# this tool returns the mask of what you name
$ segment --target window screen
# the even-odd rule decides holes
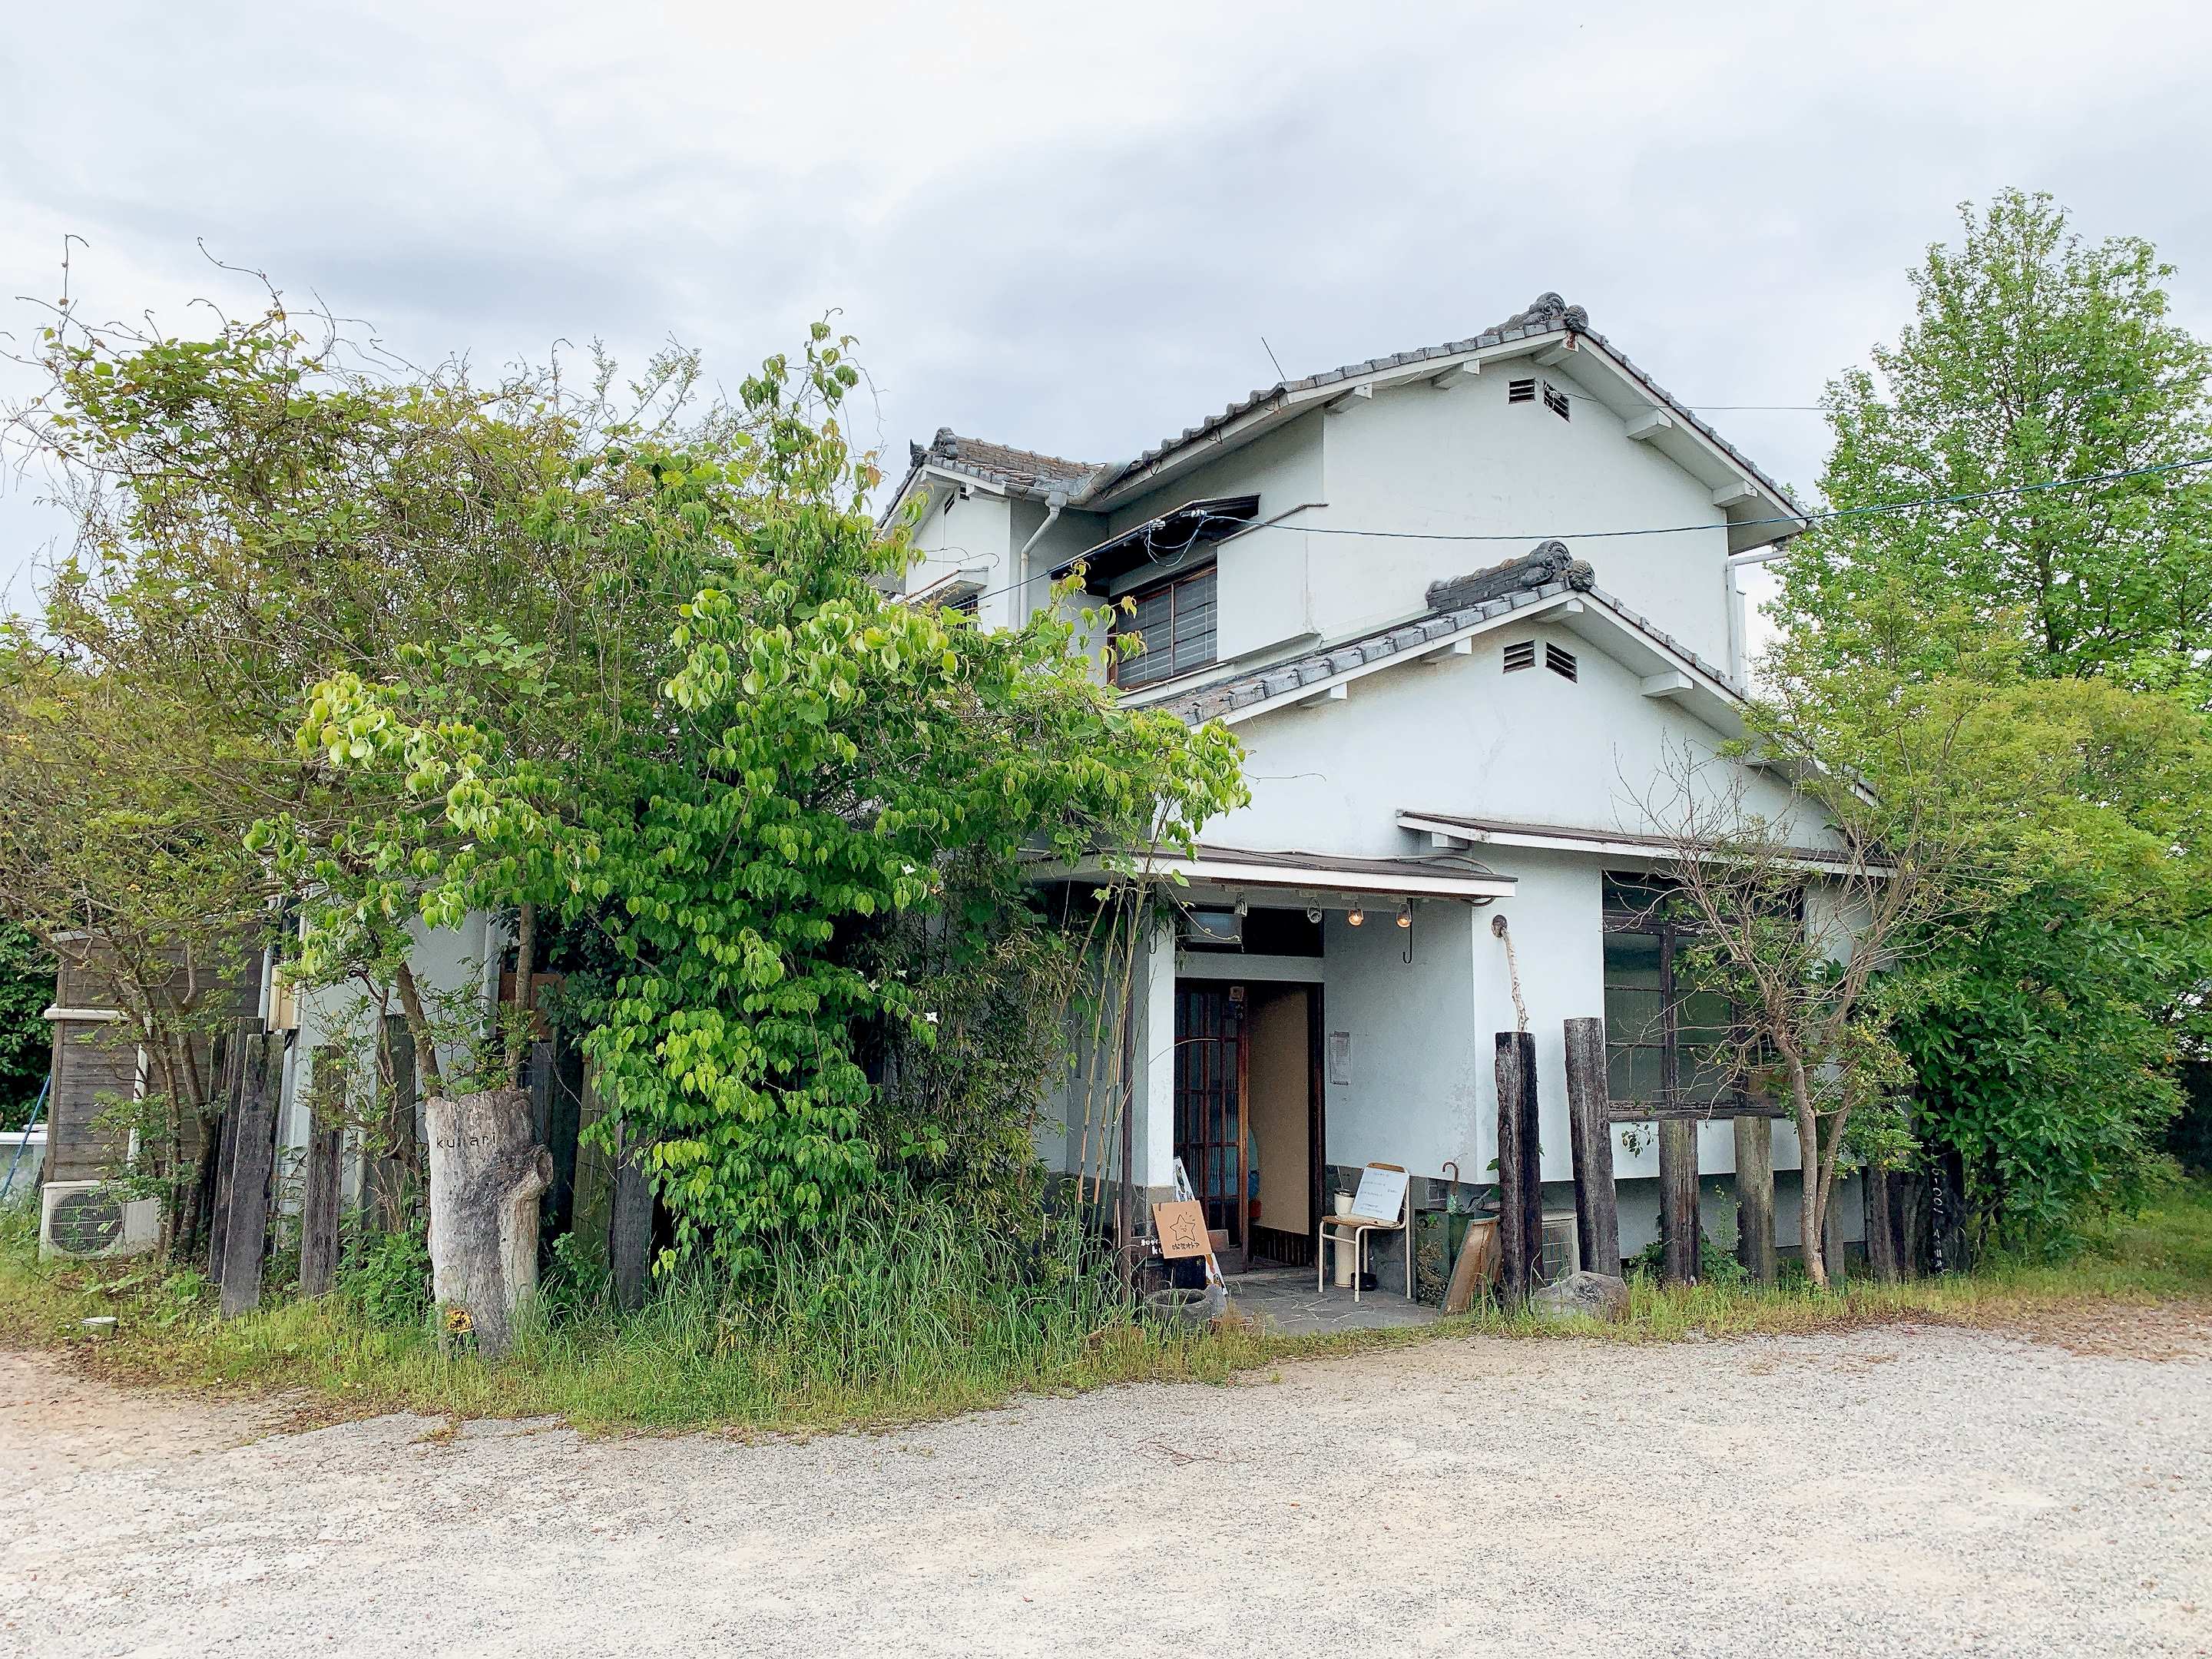
[[[1143,640],[1144,649],[1137,655],[1114,659],[1113,682],[1131,689],[1158,684],[1212,665],[1216,661],[1216,570],[1209,568],[1136,590],[1132,611],[1117,611],[1113,630],[1117,638],[1132,635]]]

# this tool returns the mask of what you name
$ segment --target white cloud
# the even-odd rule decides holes
[[[2176,296],[2185,321],[2212,324],[2212,210],[2178,182],[2207,159],[2212,28],[2198,7],[2116,0],[2087,17],[2077,4],[1205,6],[587,6],[422,4],[286,9],[209,3],[112,9],[95,33],[59,7],[13,16],[0,64],[0,295],[52,291],[64,231],[84,236],[76,285],[95,314],[152,307],[179,328],[194,294],[242,296],[194,243],[370,320],[410,356],[504,359],[603,334],[632,358],[672,335],[703,346],[726,380],[836,306],[880,388],[879,434],[894,449],[940,425],[1090,459],[1127,455],[1272,378],[1261,333],[1292,374],[1471,332],[1557,288],[1687,402],[1802,404],[1905,314],[1904,269],[1952,228],[1952,204],[2014,184],[2054,190],[2090,234],[2145,234],[2185,268]],[[1734,411],[1713,419],[1776,473],[1809,486],[1823,447],[1817,416]],[[12,479],[0,492],[0,594],[57,526]],[[35,319],[16,305],[0,321],[19,334]]]

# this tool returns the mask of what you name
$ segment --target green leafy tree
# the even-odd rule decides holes
[[[243,823],[282,822],[293,842],[316,848],[318,877],[332,906],[350,901],[351,927],[319,933],[316,955],[290,970],[310,984],[357,979],[407,1013],[430,1081],[438,1080],[433,1016],[408,964],[409,857],[450,860],[458,849],[418,845],[447,828],[400,789],[370,793],[383,780],[307,764],[291,741],[306,688],[336,672],[382,677],[401,665],[439,692],[446,715],[494,728],[519,756],[559,758],[588,727],[579,709],[627,671],[630,597],[606,580],[621,562],[536,517],[601,446],[652,428],[687,401],[696,363],[672,351],[619,395],[610,364],[573,387],[556,366],[523,366],[486,385],[458,362],[407,371],[351,343],[329,318],[288,307],[274,292],[260,314],[224,319],[203,340],[78,320],[65,304],[40,338],[43,395],[12,414],[15,441],[57,471],[77,518],[78,540],[47,592],[43,632],[90,668],[185,709],[212,736],[192,751],[208,790],[246,803]],[[270,870],[272,891],[289,885],[296,870]]]
[[[2164,286],[2172,271],[2138,238],[2084,243],[2051,198],[2008,191],[1980,212],[1963,209],[1960,245],[1933,247],[1913,278],[1917,316],[1895,343],[1828,388],[1834,444],[1821,487],[1839,517],[1797,543],[1783,567],[1779,641],[1767,669],[1800,711],[1818,705],[1841,727],[1892,720],[1899,698],[1930,700],[1966,712],[1942,769],[1979,823],[1972,866],[2002,899],[1954,919],[1913,953],[1917,997],[1893,1034],[1917,1078],[1915,1133],[1961,1158],[1983,1237],[2013,1244],[2065,1240],[2099,1207],[2140,1193],[2158,1126],[2172,1109],[2172,1061],[2187,1039],[2212,968],[2212,889],[2199,848],[2212,777],[2203,761],[2207,647],[2212,644],[2212,469],[2191,465],[2212,455],[2212,350],[2172,321]],[[1854,762],[1878,793],[1912,792],[1925,777],[1875,744]],[[1882,507],[1928,495],[1981,497],[1901,512]]]
[[[1916,316],[1893,346],[1875,347],[1873,369],[1853,369],[1829,386],[1826,401],[1835,441],[1820,485],[1826,506],[1847,513],[1796,544],[1783,569],[1779,621],[1801,647],[1834,662],[1879,660],[1908,643],[1925,654],[1894,665],[1925,673],[1944,671],[1946,633],[1883,629],[1899,606],[1963,613],[2022,641],[2024,672],[2108,677],[2124,684],[2181,690],[2200,705],[2208,701],[2202,662],[2212,639],[2212,469],[2185,465],[2212,457],[2212,349],[2171,320],[2165,284],[2173,273],[2148,243],[2130,236],[2085,244],[2050,197],[2007,191],[1980,212],[1962,207],[1960,246],[1933,246],[1912,278]],[[1890,514],[1884,504],[2025,489],[2032,492]],[[2122,471],[2141,475],[2091,488],[2039,488]]]
[[[49,1066],[52,1029],[42,1015],[52,1002],[55,984],[54,963],[30,932],[16,923],[0,917],[0,1129],[20,1129],[27,1120]]]
[[[240,841],[246,818],[237,799],[205,787],[210,735],[194,711],[143,691],[118,676],[85,672],[47,642],[21,631],[0,641],[0,905],[33,934],[51,958],[64,963],[120,1018],[104,1039],[133,1046],[145,1056],[147,1091],[131,1111],[139,1141],[136,1164],[114,1170],[142,1194],[163,1200],[164,1244],[188,1243],[211,1176],[222,1091],[215,1062],[215,1039],[234,1016],[248,951],[258,951],[263,884]]]
[[[1204,819],[1243,799],[1232,738],[1158,714],[1121,709],[1074,647],[1075,623],[1049,612],[1000,633],[887,594],[911,558],[903,532],[880,539],[861,502],[874,469],[848,453],[836,414],[856,371],[818,325],[800,362],[775,357],[744,383],[732,417],[686,438],[611,447],[544,519],[545,532],[623,547],[633,570],[653,571],[672,658],[662,682],[627,681],[624,703],[592,716],[592,739],[553,763],[525,755],[488,720],[451,718],[435,678],[330,678],[316,688],[301,745],[339,772],[380,773],[439,806],[452,854],[416,844],[374,861],[409,873],[422,914],[436,921],[491,902],[537,903],[605,936],[620,967],[583,1010],[599,1085],[647,1145],[654,1185],[676,1218],[678,1250],[709,1249],[733,1268],[757,1266],[777,1237],[835,1224],[893,1169],[957,1155],[942,1132],[954,1117],[885,1121],[871,1054],[930,1050],[944,1014],[884,940],[919,921],[953,935],[977,962],[1017,927],[1024,857],[1189,842]]]
[[[2212,746],[2201,716],[2176,700],[2093,680],[1948,682],[1951,696],[1978,706],[1963,750],[1960,787],[1991,806],[1978,858],[2014,886],[2003,902],[1936,940],[1918,971],[1927,994],[1898,1035],[1917,1079],[1917,1133],[1960,1157],[1977,1229],[1984,1241],[2019,1248],[2068,1244],[2100,1212],[2133,1206],[2155,1169],[2160,1132],[2180,1103],[2174,1067],[2212,960],[2204,915],[2212,884],[2206,860],[2212,822]]]

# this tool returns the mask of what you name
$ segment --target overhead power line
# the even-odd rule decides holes
[[[1745,528],[1807,525],[1895,514],[1927,508],[2081,489],[2139,478],[2172,475],[2212,465],[2212,454],[2176,462],[2022,485],[1763,519],[1732,520],[1728,528]],[[1365,529],[1333,526],[1285,526],[1275,521],[1254,525],[1239,520],[1237,530],[1218,539],[1217,546],[1267,528],[1284,528],[1299,534],[1455,543],[1536,543],[1547,540],[1580,541],[1712,532],[1720,526],[1709,523],[1577,532],[1456,532]],[[1021,588],[1036,577],[975,593],[976,602]],[[1180,555],[1195,542],[1196,532],[1172,551]]]
[[[1819,523],[1898,514],[1926,508],[2081,489],[2136,478],[2171,474],[2212,465],[2212,454],[2160,465],[2118,471],[2073,478],[1854,507],[1808,512],[1802,514],[1729,521],[1730,529]],[[1459,542],[1582,540],[1708,532],[1719,526],[1705,523],[1629,529],[1545,532],[1539,534],[1495,532],[1434,532],[1360,530],[1331,526],[1298,526],[1302,533]]]

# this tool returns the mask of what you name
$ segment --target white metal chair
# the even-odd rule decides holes
[[[1350,1214],[1323,1216],[1320,1226],[1320,1249],[1316,1250],[1317,1293],[1325,1290],[1329,1245],[1333,1241],[1340,1253],[1348,1243],[1355,1254],[1352,1282],[1356,1304],[1359,1299],[1370,1238],[1373,1234],[1403,1233],[1406,1237],[1406,1292],[1408,1301],[1415,1299],[1414,1257],[1409,1227],[1409,1177],[1401,1165],[1372,1163],[1365,1165]]]

